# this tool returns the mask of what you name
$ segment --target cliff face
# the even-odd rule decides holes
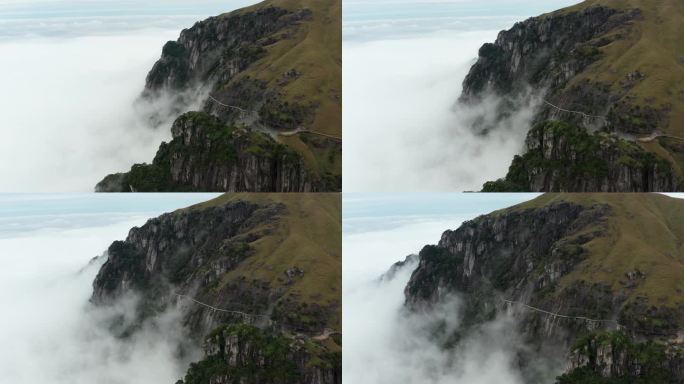
[[[453,294],[458,294],[464,302],[462,324],[455,337],[505,312],[517,319],[518,331],[527,345],[537,352],[546,348],[560,348],[565,354],[567,379],[582,377],[633,379],[647,378],[657,370],[665,383],[683,381],[680,329],[684,323],[684,305],[675,293],[652,288],[666,281],[668,273],[661,269],[642,270],[644,264],[663,265],[673,263],[671,268],[682,269],[684,256],[679,249],[662,260],[658,255],[658,243],[639,245],[630,239],[632,228],[626,229],[625,220],[645,219],[639,226],[653,225],[652,210],[667,210],[668,204],[675,204],[679,213],[683,205],[663,197],[626,197],[618,195],[603,197],[568,197],[548,195],[525,205],[487,215],[465,223],[456,231],[446,231],[437,245],[425,247],[420,254],[420,261],[405,290],[407,308],[414,310],[427,310]],[[538,357],[525,347],[520,347],[520,365],[526,367]],[[678,225],[671,224],[676,237],[684,235]],[[654,364],[654,356],[668,357],[661,363]]]
[[[152,164],[141,164],[134,166],[129,173],[108,176],[96,186],[96,190],[102,192],[202,191],[253,192],[307,192],[325,189],[325,185],[312,177],[299,154],[268,136],[242,128],[234,128],[224,124],[214,117],[203,113],[188,113],[177,119],[172,128],[173,140],[162,144]]]
[[[539,89],[560,88],[600,56],[598,48],[608,44],[618,36],[607,34],[623,28],[640,15],[638,10],[623,12],[604,7],[591,7],[581,11],[560,15],[543,16],[515,24],[510,30],[502,31],[495,42],[486,44],[480,49],[478,60],[464,80],[461,100],[469,102],[474,101],[489,92],[510,96],[522,92],[529,86]]]
[[[335,196],[298,194],[278,197],[267,195],[219,200],[204,207],[196,207],[163,215],[130,232],[126,240],[114,242],[108,250],[108,258],[95,279],[92,300],[96,305],[109,305],[131,294],[137,298],[131,324],[120,331],[123,336],[135,332],[139,324],[172,308],[181,313],[181,321],[196,344],[204,346],[205,357],[188,371],[185,383],[281,382],[286,383],[340,383],[341,362],[339,330],[340,305],[339,290],[341,267],[328,259],[339,257],[339,244],[334,243],[335,235],[328,235],[332,242],[319,235],[320,246],[312,246],[308,232],[298,229],[300,215],[310,215],[323,233],[335,226],[331,218],[316,220],[318,213],[311,212],[312,207],[324,212],[336,208]],[[320,254],[320,249],[327,246],[336,254]],[[268,377],[279,372],[284,374],[271,381]],[[289,237],[290,230],[297,231],[297,238]],[[278,249],[283,243],[287,252]]]
[[[533,120],[535,125],[549,121],[569,123],[579,133],[593,134],[598,131],[613,134],[615,138],[634,145],[632,152],[640,151],[639,157],[655,156],[660,161],[670,163],[671,174],[680,171],[679,161],[684,155],[677,146],[668,145],[674,136],[681,137],[681,119],[677,118],[684,110],[681,96],[684,90],[665,85],[663,78],[675,83],[684,70],[680,64],[675,64],[684,51],[661,37],[675,38],[680,34],[669,26],[680,25],[684,15],[684,8],[679,2],[668,0],[656,8],[651,2],[640,0],[615,1],[609,0],[590,0],[569,8],[526,20],[499,34],[496,42],[481,47],[478,60],[464,81],[461,102],[474,103],[492,92],[508,101],[498,113],[504,116],[513,109],[521,108],[519,99],[533,93],[541,99]],[[570,191],[673,191],[680,188],[666,180],[653,182],[649,170],[628,169],[616,162],[621,157],[609,155],[596,159],[614,174],[601,181],[590,180],[586,183],[578,177],[567,184]],[[522,188],[527,191],[559,191],[564,187],[554,188],[554,182],[531,181]],[[573,163],[572,153],[563,153],[563,148],[553,149],[560,156],[555,160]],[[534,165],[527,164],[529,180],[538,179]],[[548,180],[553,170],[537,169]],[[527,146],[522,156],[537,149]],[[643,55],[644,47],[654,54],[647,57]],[[484,127],[485,134],[492,127]],[[527,140],[535,140],[537,134]]]
[[[679,190],[679,182],[675,171],[669,162],[651,153],[645,151],[637,145],[608,134],[597,133],[591,134],[573,125],[560,122],[544,122],[531,129],[527,136],[524,155],[515,157],[505,178],[494,182],[485,183],[483,192],[508,192],[512,191],[555,192],[659,192]]]
[[[248,326],[229,326],[215,330],[205,341],[204,346],[206,359],[199,363],[191,366],[184,380],[176,384],[200,384],[208,382],[214,384],[229,384],[237,382],[253,383],[298,384],[310,384],[341,383],[341,355],[320,351],[320,347],[302,338],[291,340],[281,336],[265,335],[256,328]],[[317,357],[312,355],[312,350],[316,351]]]
[[[144,176],[144,180],[125,174],[108,175],[95,189],[102,192],[138,190],[240,191],[297,192],[312,190],[341,191],[341,53],[336,49],[341,43],[334,38],[341,33],[341,6],[339,0],[314,1],[308,0],[287,1],[268,0],[256,5],[204,20],[183,31],[177,41],[170,41],[163,48],[161,57],[148,74],[142,98],[162,107],[152,118],[159,120],[168,114],[176,116],[187,111],[187,105],[199,102],[203,113],[210,115],[232,129],[249,131],[250,141],[223,142],[221,148],[203,137],[191,142],[176,139],[185,121],[175,121],[173,131],[174,142],[160,147],[153,164],[136,164],[129,173]],[[195,131],[211,131],[215,127],[212,118],[194,119]],[[298,166],[292,167],[280,165],[283,151],[287,153]],[[158,171],[157,167],[172,168],[170,181]],[[258,145],[261,156],[252,156],[255,143],[272,142],[268,145]],[[157,101],[171,98],[171,107],[167,111],[167,103]],[[204,158],[208,151],[216,155],[210,159]],[[267,156],[276,160],[271,162],[263,160]],[[232,161],[236,157],[241,161],[236,164]],[[168,160],[170,150],[174,159]]]
[[[289,26],[310,15],[310,11],[291,12],[278,7],[268,7],[249,12],[241,12],[228,17],[212,17],[197,23],[191,28],[182,31],[177,41],[169,41],[163,48],[161,57],[155,64],[146,78],[145,92],[150,93],[166,90],[183,90],[190,87],[220,82],[225,83],[238,73],[244,70],[265,53],[261,39]]]

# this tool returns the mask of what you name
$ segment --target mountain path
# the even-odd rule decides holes
[[[173,294],[178,297],[187,299],[197,304],[208,308],[214,311],[239,315],[245,318],[264,318],[270,323],[275,323],[270,318],[270,316],[265,315],[251,314],[239,311],[222,309],[197,300],[192,297],[174,292]],[[322,334],[311,337],[313,339],[318,341],[322,341],[326,340],[331,336],[340,332],[334,331],[336,330],[325,328]],[[299,334],[300,337],[305,335]]]
[[[340,138],[335,136],[312,130],[306,129],[302,127],[299,127],[291,131],[275,131],[276,134],[287,137],[292,136],[303,133],[308,133],[317,135],[335,140],[340,142],[343,140]],[[226,104],[209,95],[208,98],[214,102],[222,106],[233,109],[237,110],[243,113],[248,113],[254,115],[258,115],[258,111],[248,110],[237,106]]]
[[[593,319],[582,316],[572,316],[564,315],[548,311],[535,307],[529,305],[525,303],[506,299],[502,299],[502,301],[508,304],[513,304],[522,306],[530,310],[557,318],[580,320],[592,323],[610,323],[615,324],[618,331],[623,330],[634,332],[650,333],[653,334],[652,330],[637,329],[624,326],[615,320],[599,319]],[[677,345],[684,345],[684,330],[679,330],[676,337],[668,339],[669,343]],[[671,333],[657,334],[663,336],[671,336]]]
[[[626,140],[631,141],[636,141],[644,143],[652,142],[659,138],[668,138],[676,140],[680,140],[684,141],[684,137],[675,136],[661,133],[656,131],[650,135],[645,137],[637,137],[633,135],[629,134],[619,135],[618,136]],[[560,111],[570,113],[582,115],[585,118],[602,119],[607,126],[608,122],[605,116],[600,116],[590,115],[580,111],[574,111],[565,109],[557,106],[553,104],[546,100],[542,100],[545,104],[554,108]]]
[[[603,120],[606,125],[608,124],[606,117],[602,116],[600,116],[590,115],[580,111],[575,111],[562,108],[555,105],[546,100],[542,101],[547,105],[552,107],[560,111],[569,113],[578,114],[584,117],[584,118],[593,119],[599,119]]]

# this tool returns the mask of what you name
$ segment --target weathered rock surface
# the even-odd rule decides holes
[[[98,192],[205,191],[250,192],[307,192],[325,189],[324,185],[308,171],[300,155],[266,135],[243,128],[234,128],[222,123],[215,117],[199,112],[190,112],[178,118],[172,127],[173,141],[162,144],[152,164],[137,164],[127,173],[108,176],[95,187]]]
[[[196,23],[193,27],[182,31],[177,41],[169,41],[163,48],[161,57],[155,64],[147,76],[145,88],[146,93],[165,91],[177,91],[196,86],[204,86],[218,82],[226,83],[238,73],[244,70],[264,53],[264,45],[277,42],[261,40],[309,16],[311,11],[302,10],[298,12],[293,12],[277,7],[264,7],[251,12],[237,12],[227,17],[223,16],[212,17]]]
[[[204,347],[206,358],[202,362],[192,365],[185,379],[179,384],[192,384],[209,383],[214,384],[251,383],[297,384],[316,384],[341,383],[341,360],[339,354],[318,351],[315,358],[310,350],[320,349],[320,347],[301,338],[291,339],[261,331],[253,327],[241,325],[224,327],[216,330],[205,340]]]
[[[483,192],[509,192],[513,191],[554,192],[659,192],[678,191],[680,187],[676,172],[668,161],[642,149],[637,145],[608,134],[590,134],[576,126],[560,122],[547,122],[536,125],[527,135],[524,154],[515,157],[506,177],[498,181],[485,183]]]
[[[490,92],[513,99],[528,91],[530,87],[544,93],[544,97],[554,104],[568,110],[580,110],[587,114],[605,116],[611,109],[611,94],[601,84],[589,83],[568,86],[569,81],[602,56],[600,48],[620,38],[633,21],[639,18],[641,13],[638,9],[621,11],[602,6],[592,6],[577,12],[545,15],[517,23],[512,29],[501,32],[495,42],[486,44],[480,49],[478,61],[472,68],[464,81],[461,101],[474,102]],[[586,119],[575,114],[565,113],[545,104],[537,114],[536,121],[561,119],[582,124],[589,123],[593,126],[606,124],[603,120]]]

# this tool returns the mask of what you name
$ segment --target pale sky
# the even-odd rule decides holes
[[[0,38],[48,36],[84,36],[98,34],[107,34],[153,28],[180,30],[191,25],[196,21],[256,3],[257,0],[152,0],[141,1],[120,0],[0,0]]]
[[[578,0],[468,0],[344,0],[343,5],[344,12],[343,20],[345,40],[360,40],[365,41],[377,39],[403,37],[442,30],[477,30],[500,29],[507,27],[513,22],[578,3]]]

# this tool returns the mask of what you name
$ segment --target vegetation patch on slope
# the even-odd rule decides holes
[[[668,184],[674,179],[672,166],[668,161],[644,150],[636,144],[602,133],[591,134],[571,124],[557,121],[549,121],[535,125],[528,134],[527,141],[528,150],[523,155],[515,156],[505,178],[484,184],[482,192],[524,192],[545,190],[557,192],[606,189],[605,192],[619,190],[632,191],[632,184],[639,185],[647,188],[660,183]],[[639,178],[625,185],[620,185],[621,174],[635,175]],[[659,177],[662,181],[652,180]]]

